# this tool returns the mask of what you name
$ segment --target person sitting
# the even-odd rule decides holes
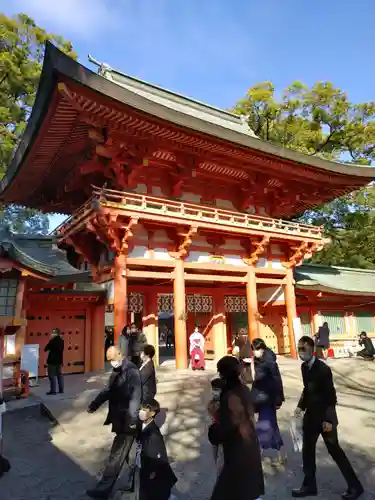
[[[143,347],[143,351],[141,353],[141,361],[140,372],[142,387],[143,397],[143,401],[147,399],[154,399],[157,391],[155,368],[154,364],[153,359],[155,355],[155,349],[153,345],[147,344]]]
[[[155,421],[155,417],[160,411],[160,405],[154,398],[148,398],[143,401],[142,407],[139,412],[139,418],[142,423],[142,428],[137,439],[137,474],[139,474],[139,485],[138,496],[139,500],[169,500],[171,491],[177,480],[177,479],[169,463],[168,457],[164,440],[159,428]]]
[[[360,334],[359,343],[360,346],[363,346],[363,349],[357,352],[357,356],[358,356],[366,360],[374,361],[375,349],[372,340],[368,337],[366,332],[362,331]]]

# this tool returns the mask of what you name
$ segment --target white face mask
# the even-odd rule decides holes
[[[299,355],[300,359],[304,362],[308,363],[312,358],[313,356],[313,354],[309,352],[300,352]]]
[[[254,350],[253,353],[254,351],[254,356],[257,358],[261,358],[263,354],[263,349],[258,349],[260,350]]]
[[[122,362],[117,360],[118,361],[112,361],[110,362],[112,367],[115,369],[119,368],[121,366]]]
[[[148,416],[148,411],[143,409],[142,408],[139,412],[139,419],[143,422],[147,420]]]

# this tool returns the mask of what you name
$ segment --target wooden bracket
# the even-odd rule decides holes
[[[247,265],[252,266],[256,265],[256,264],[261,256],[261,255],[265,253],[266,249],[269,244],[270,240],[270,236],[263,236],[263,238],[259,241],[251,241],[251,246],[253,250],[250,254],[250,258],[244,258],[243,260]]]
[[[176,259],[180,258],[184,258],[187,254],[188,250],[192,243],[192,237],[197,233],[198,229],[198,224],[193,224],[195,225],[190,226],[189,231],[185,232],[180,231],[177,235],[183,240],[179,243],[177,251],[169,252],[169,255]]]
[[[303,241],[298,246],[294,246],[290,247],[292,251],[292,253],[288,261],[283,263],[283,266],[288,269],[294,267],[298,265],[305,259],[311,258],[314,253],[322,249],[324,245],[325,241],[314,243],[310,243]]]
[[[135,218],[131,218],[127,226],[126,226],[124,234],[121,241],[121,253],[127,254],[126,253],[128,252],[129,246],[128,240],[133,236],[133,234],[132,230],[133,226],[137,225],[139,219],[134,217]]]

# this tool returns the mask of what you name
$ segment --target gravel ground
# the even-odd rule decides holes
[[[7,413],[4,420],[5,454],[12,462],[12,470],[0,480],[0,500],[80,500],[86,498],[84,490],[93,485],[107,455],[112,436],[108,429],[101,425],[105,415],[105,409],[93,415],[86,414],[87,395],[80,396],[55,403],[59,405],[59,420],[61,425],[55,426],[46,418],[41,416],[38,406]],[[206,407],[209,395],[209,381],[214,371],[202,373],[182,373],[177,375],[171,372],[160,377],[158,399],[166,410],[160,417],[172,465],[179,479],[175,493],[180,500],[200,500],[209,499],[215,477],[211,448],[207,440],[207,424]],[[374,437],[375,385],[375,372],[370,370],[365,378],[367,385],[356,386],[345,382],[345,377],[336,377],[339,401],[340,435],[342,445],[367,488],[363,500],[375,499],[375,442]],[[266,485],[265,500],[291,498],[289,490],[301,484],[301,456],[293,452],[288,429],[288,422],[301,390],[299,364],[280,361],[281,369],[283,375],[287,402],[280,411],[280,425],[288,453],[288,462],[286,468],[274,467],[267,457],[264,462]],[[338,498],[346,486],[339,472],[330,459],[322,443],[318,447],[318,477],[320,497],[324,499]],[[362,370],[368,369],[364,363]]]

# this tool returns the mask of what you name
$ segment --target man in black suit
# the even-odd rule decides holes
[[[88,412],[93,413],[104,403],[108,400],[109,410],[104,425],[112,425],[112,431],[115,435],[107,465],[100,479],[95,488],[87,491],[87,495],[92,498],[108,498],[126,461],[129,461],[129,454],[139,429],[139,414],[142,398],[142,390],[139,369],[126,358],[118,346],[111,346],[107,352],[107,359],[111,364],[113,369],[108,384],[89,405]],[[132,476],[129,475],[129,482]]]
[[[155,355],[155,349],[153,345],[146,344],[143,349],[141,353],[141,360],[140,373],[142,386],[143,400],[144,401],[148,399],[154,399],[157,391],[156,384],[156,379],[155,368],[154,364],[153,359]]]
[[[355,500],[361,496],[364,490],[349,461],[339,444],[337,431],[338,421],[336,410],[337,399],[331,370],[325,363],[314,356],[314,340],[307,336],[303,336],[298,343],[298,352],[302,362],[302,373],[304,388],[296,410],[296,416],[304,412],[303,423],[303,465],[304,479],[301,489],[293,490],[292,497],[299,498],[317,495],[316,474],[316,444],[319,436],[321,435],[329,453],[338,466],[348,485],[347,491],[341,496],[345,500]]]
[[[63,364],[64,340],[62,339],[60,329],[55,327],[52,331],[51,339],[50,340],[45,347],[44,351],[48,353],[47,362],[48,376],[50,383],[50,390],[46,395],[56,395],[56,378],[58,386],[60,395],[64,392],[64,388],[63,377],[61,369]]]

